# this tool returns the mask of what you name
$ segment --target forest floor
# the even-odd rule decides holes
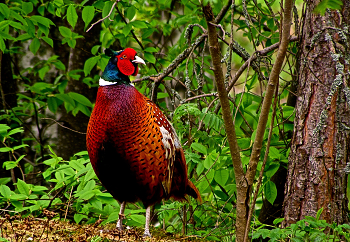
[[[151,228],[152,238],[142,238],[143,228],[129,229],[124,231],[120,231],[115,228],[115,224],[109,224],[101,226],[99,221],[94,224],[82,225],[77,224],[54,219],[43,219],[35,218],[31,216],[24,218],[17,216],[7,216],[0,218],[0,241],[23,242],[31,241],[32,242],[38,242],[51,241],[49,242],[68,241],[105,242],[110,241],[147,241],[151,242],[155,241],[174,242],[191,241],[200,242],[205,241],[193,236],[191,237],[168,233],[161,229]]]

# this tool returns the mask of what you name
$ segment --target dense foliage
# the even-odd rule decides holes
[[[95,223],[100,217],[104,224],[118,220],[119,205],[101,185],[93,171],[86,151],[82,150],[66,161],[55,150],[60,144],[55,142],[55,123],[44,118],[58,120],[63,110],[75,116],[80,112],[89,117],[94,103],[82,93],[67,91],[68,82],[80,81],[87,90],[98,86],[99,73],[106,66],[108,59],[103,52],[106,47],[134,48],[150,64],[140,69],[140,77],[134,80],[136,88],[157,103],[173,122],[184,148],[191,178],[202,194],[203,205],[191,199],[188,205],[178,202],[168,201],[155,206],[154,225],[176,233],[182,232],[220,241],[231,241],[234,236],[236,193],[236,183],[216,90],[207,43],[206,23],[202,13],[200,3],[195,1],[146,1],[142,0],[104,1],[84,1],[80,2],[64,0],[42,1],[34,0],[26,1],[19,0],[0,3],[0,50],[11,57],[13,68],[13,79],[18,88],[16,105],[11,106],[3,101],[0,128],[2,169],[11,170],[11,176],[0,177],[0,213],[19,213],[24,216],[43,216],[43,209],[58,211],[57,217],[69,219],[78,223]],[[243,0],[231,5],[231,1],[210,1],[215,15],[221,18],[217,23],[221,41],[222,62],[227,71],[225,76],[228,89],[241,158],[245,169],[249,161],[266,83],[273,63],[274,51],[278,48],[280,11],[279,1],[253,1],[247,2]],[[278,90],[268,123],[273,122],[269,152],[264,165],[262,185],[257,192],[254,217],[259,214],[263,198],[273,205],[277,195],[277,188],[271,178],[281,166],[286,166],[293,123],[294,108],[287,103],[297,49],[291,42],[287,59],[281,76]],[[82,69],[69,69],[66,51],[74,49],[79,41],[91,41],[83,38],[86,30],[102,25],[98,39],[101,43],[84,52],[90,52],[90,58],[80,60],[84,64]],[[137,203],[128,206],[126,212],[126,225],[139,226],[145,222],[143,205]],[[256,175],[258,180],[265,152],[263,147]],[[239,75],[234,75],[250,57],[254,57]],[[265,145],[271,129],[267,129],[264,138]],[[267,237],[262,230],[252,237],[260,236]],[[259,222],[253,218],[253,226],[260,226]],[[76,26],[80,23],[84,25],[83,31]],[[104,19],[92,26],[95,20]],[[2,90],[2,101],[5,94]]]

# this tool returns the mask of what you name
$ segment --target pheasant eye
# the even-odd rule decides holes
[[[125,59],[128,57],[125,55],[123,55],[122,58]]]

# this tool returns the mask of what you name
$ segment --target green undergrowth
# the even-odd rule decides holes
[[[323,242],[327,241],[331,242],[340,241],[338,242],[346,241],[350,241],[350,224],[343,224],[339,225],[334,222],[330,224],[320,218],[323,209],[320,209],[315,217],[305,216],[305,219],[299,221],[285,228],[280,228],[279,226],[267,228],[263,225],[256,228],[252,230],[252,239],[255,241],[263,241],[280,242],[288,241],[297,242]],[[279,218],[274,221],[275,226],[276,225],[283,221],[283,218]]]

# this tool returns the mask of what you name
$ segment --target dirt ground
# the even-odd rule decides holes
[[[31,216],[22,219],[20,216],[12,216],[6,215],[0,219],[0,241],[23,242],[31,241],[35,242],[52,241],[89,241],[93,242],[116,241],[150,241],[172,242],[193,241],[198,242],[205,241],[195,237],[183,236],[167,233],[160,229],[151,228],[152,238],[142,238],[143,228],[129,229],[124,231],[120,231],[115,228],[115,224],[100,225],[101,221],[97,221],[95,224],[83,225],[52,219],[48,211],[44,219],[35,218]]]

